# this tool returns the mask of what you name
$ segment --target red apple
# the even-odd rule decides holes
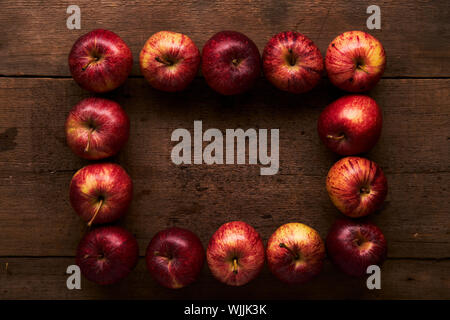
[[[117,35],[111,31],[100,29],[96,29],[80,37],[74,44],[69,55],[69,63],[70,71],[75,81],[83,88],[89,91],[100,93],[113,90],[125,82],[132,68],[133,60],[131,51],[124,41]]]
[[[243,34],[235,31],[223,31],[216,34],[207,41],[202,51],[202,72],[205,79],[209,86],[216,91],[224,95],[233,95],[243,93],[252,87],[257,79],[261,74],[260,66],[261,60],[259,52],[257,47],[253,41]]]
[[[309,38],[295,31],[286,31],[273,36],[269,41],[263,51],[263,68],[265,77],[274,85],[278,88],[282,90],[294,93],[303,93],[308,91],[317,85],[321,78],[323,70],[323,59],[319,49]]]
[[[71,181],[70,186],[70,201],[72,206],[77,213],[83,220],[87,221],[89,226],[95,224],[110,223],[122,217],[126,212],[130,204],[132,197],[132,180],[123,168],[117,164],[109,163],[100,163],[86,166],[76,172]]]
[[[200,52],[192,40],[187,36],[183,34],[169,31],[160,31],[149,38],[140,52],[140,65],[142,73],[152,87],[160,90],[169,92],[180,91],[184,89],[190,84],[197,74],[200,63]]]
[[[86,234],[79,244],[77,249],[76,262],[84,276],[89,280],[101,285],[107,285],[115,283],[127,276],[137,264],[139,251],[137,242],[133,235],[121,227],[113,226],[107,226],[94,229]]]
[[[66,138],[68,144],[74,153],[83,158],[93,160],[106,158],[116,154],[124,145],[128,139],[129,135],[129,118],[119,104],[111,100],[100,98],[86,98],[76,105],[70,112],[65,124]]]
[[[356,222],[346,219],[340,219],[335,222],[329,231],[326,242],[327,250],[329,256],[335,265],[339,267],[345,273],[352,276],[361,276],[366,275],[367,267],[371,265],[376,265],[381,266],[386,257],[387,247],[386,241],[384,235],[378,227],[371,223]]]
[[[365,32],[359,31],[350,31],[342,34],[335,38],[330,44],[326,52],[325,65],[330,81],[336,86],[343,90],[354,92],[360,92],[372,89],[380,79],[384,71],[386,63],[385,51],[382,45],[376,38]]]
[[[232,286],[241,286],[251,281],[258,275],[264,264],[264,247],[260,236],[256,230],[245,222],[239,221],[234,221],[223,224],[214,234],[209,241],[207,252],[207,262],[212,273],[219,281]]]
[[[338,99],[326,107],[320,115],[318,122],[318,132],[321,139],[326,146],[332,151],[341,155],[353,155],[369,151],[376,143],[380,137],[382,126],[382,113],[374,99],[364,95],[348,95]]]
[[[200,240],[194,233],[188,230],[180,228],[172,227],[159,232],[153,237],[147,248],[146,257],[147,267],[150,273],[157,282],[168,288],[176,289],[184,287],[194,282],[198,277],[202,269],[204,263],[205,257],[204,249]]]
[[[323,242],[316,230],[302,223],[287,223],[278,228],[269,239],[267,247],[267,255],[269,270],[279,279],[287,283],[297,284],[309,281],[321,272],[324,258],[325,258],[325,250]]]
[[[340,211],[347,216],[355,218],[368,215],[379,209],[387,194],[387,181],[381,168],[374,161],[359,157],[347,157],[340,160],[333,165],[329,171],[326,181],[326,187],[331,200]]]

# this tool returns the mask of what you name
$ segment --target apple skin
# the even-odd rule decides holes
[[[262,58],[264,75],[271,83],[281,90],[297,94],[309,91],[317,85],[321,78],[323,71],[323,58],[317,46],[307,37],[295,31],[287,31],[274,35],[268,42],[264,49]]]
[[[107,226],[94,229],[86,234],[80,242],[78,246],[76,257],[76,263],[80,268],[82,274],[89,280],[101,285],[108,285],[116,283],[125,277],[133,270],[137,263],[139,251],[137,242],[133,235],[121,227],[113,226]]]
[[[151,36],[146,42],[140,53],[140,67],[142,73],[153,88],[168,92],[172,92],[184,90],[194,79],[198,72],[201,58],[199,50],[193,41],[187,36],[183,34],[169,31],[161,31]]]
[[[146,261],[149,272],[158,283],[168,288],[175,289],[184,287],[196,281],[202,269],[205,259],[205,251],[199,238],[192,232],[182,228],[172,227],[159,232],[153,237],[147,248],[146,255]]]
[[[257,47],[253,41],[243,34],[235,31],[223,31],[216,34],[207,41],[202,51],[202,73],[206,81],[211,88],[223,95],[233,95],[240,94],[250,89],[261,74],[261,58]]]
[[[72,178],[70,185],[70,201],[72,206],[76,212],[83,220],[88,222],[88,225],[110,223],[122,217],[126,212],[132,200],[133,187],[131,178],[121,166],[111,163],[101,163],[88,165],[77,171]]]
[[[209,242],[207,249],[207,261],[210,269],[215,278],[224,283],[231,286],[241,286],[253,280],[259,273],[263,267],[265,258],[264,247],[260,236],[256,230],[245,222],[239,221],[233,221],[224,224],[214,233]]]
[[[379,209],[386,198],[388,187],[386,178],[382,170],[375,162],[361,157],[348,157],[341,159],[332,166],[328,173],[326,180],[326,188],[330,198],[335,206],[345,215],[353,218],[362,217],[370,214]]]
[[[387,243],[383,234],[377,226],[371,223],[365,222],[357,222],[346,219],[339,219],[333,225],[329,231],[326,241],[327,252],[333,263],[346,274],[357,277],[366,275],[367,266],[374,265],[381,266],[385,259],[387,254]]]
[[[386,58],[385,51],[382,45],[376,38],[365,32],[359,31],[349,31],[343,33],[335,38],[330,44],[327,50],[325,60],[325,65],[329,79],[334,85],[343,90],[353,92],[361,92],[370,90],[374,87],[381,77],[384,71],[386,63]]]
[[[133,63],[133,60],[131,51],[124,41],[116,34],[110,31],[101,29],[96,29],[81,36],[74,44],[70,52],[68,61],[71,74],[76,82],[83,88],[89,91],[99,93],[110,91],[115,89],[124,83],[131,71]]]
[[[115,155],[120,151],[127,141],[129,136],[130,125],[128,116],[118,103],[111,100],[100,98],[86,98],[73,107],[68,116],[65,124],[66,140],[68,145],[75,154],[85,159],[96,160],[106,158]]]
[[[338,99],[326,107],[320,115],[318,122],[318,132],[321,139],[326,146],[332,151],[340,155],[353,155],[363,153],[369,151],[377,142],[381,134],[382,124],[382,112],[374,99],[364,95],[348,95]]]
[[[321,272],[325,255],[325,248],[322,240],[316,230],[302,223],[287,223],[278,228],[269,239],[267,247],[267,257],[269,269],[281,281],[292,284],[298,284],[307,282],[316,276]]]

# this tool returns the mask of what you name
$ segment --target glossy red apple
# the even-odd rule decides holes
[[[382,45],[376,38],[365,32],[359,31],[350,31],[342,34],[335,38],[330,44],[326,52],[325,65],[329,79],[336,86],[343,90],[354,92],[360,92],[372,89],[380,79],[384,71],[386,63],[385,51]]]
[[[87,279],[101,285],[107,285],[116,283],[128,275],[133,270],[137,263],[139,251],[137,242],[133,235],[121,227],[113,226],[108,226],[95,229],[87,233],[81,241],[78,246],[76,257],[76,264],[79,266],[82,273]]]
[[[80,37],[74,44],[69,55],[69,63],[70,71],[75,81],[83,88],[89,91],[100,93],[113,90],[125,82],[132,68],[133,60],[131,51],[124,41],[116,34],[110,31],[101,29],[96,29]]]
[[[354,155],[369,151],[376,143],[380,137],[382,126],[382,113],[374,99],[364,95],[348,95],[338,99],[326,107],[320,115],[318,122],[318,132],[321,139],[326,146],[332,151],[341,155]]]
[[[164,91],[171,92],[184,90],[190,84],[197,74],[200,63],[200,52],[192,40],[187,36],[183,34],[169,31],[160,31],[149,38],[140,52],[140,67],[142,73],[152,87]]]
[[[112,222],[122,217],[126,212],[132,199],[132,180],[123,168],[117,164],[109,163],[100,163],[86,166],[76,172],[71,181],[70,186],[70,201],[73,208],[82,219],[88,222],[88,225],[108,223]]]
[[[267,257],[269,269],[279,279],[287,283],[297,284],[307,282],[316,276],[321,272],[325,255],[325,248],[322,239],[315,229],[301,223],[287,223],[278,228],[269,239],[267,247]]]
[[[381,266],[386,257],[387,251],[387,244],[384,235],[378,227],[371,223],[364,222],[356,222],[346,219],[340,219],[335,222],[328,233],[326,243],[328,255],[336,266],[337,266],[345,273],[352,276],[361,276],[366,275],[367,267],[371,265]]]
[[[278,88],[282,90],[294,93],[303,93],[308,91],[317,85],[321,78],[323,70],[323,58],[317,46],[307,37],[295,31],[286,31],[275,35],[269,41],[263,51],[263,68],[265,77],[274,85]]]
[[[386,178],[381,168],[374,161],[359,157],[347,157],[340,160],[333,165],[329,171],[326,181],[326,188],[331,199],[335,206],[345,215],[354,218],[368,215],[379,209],[386,198],[388,187]]]
[[[76,105],[70,112],[65,124],[66,140],[69,146],[74,153],[83,158],[93,160],[101,159],[109,157],[119,152],[127,141],[129,136],[129,130],[130,126],[128,116],[118,103],[111,100],[100,98],[86,98]]]
[[[257,47],[253,41],[243,34],[235,31],[223,31],[216,34],[207,41],[202,51],[202,73],[209,86],[216,91],[224,95],[233,95],[242,93],[250,89],[261,74],[261,61],[260,54]]]
[[[157,282],[168,288],[176,289],[184,287],[194,282],[198,277],[202,269],[205,258],[205,254],[204,249],[200,240],[193,232],[182,228],[172,227],[159,232],[154,236],[148,246],[146,253],[146,257],[147,267],[150,273]]]
[[[214,234],[209,241],[207,252],[207,261],[212,274],[220,281],[228,285],[235,286],[241,286],[251,281],[258,275],[264,264],[264,246],[260,236],[256,230],[245,222],[239,221],[234,221],[223,224]]]

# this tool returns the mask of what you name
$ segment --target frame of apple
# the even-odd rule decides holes
[[[262,73],[278,89],[296,94],[307,92],[318,84],[325,69],[330,81],[339,88],[353,93],[336,100],[323,110],[318,121],[318,136],[330,150],[345,157],[334,164],[327,175],[326,188],[333,204],[347,217],[337,220],[330,229],[325,244],[315,229],[301,223],[288,223],[281,226],[270,236],[266,249],[258,232],[244,221],[233,221],[223,224],[210,238],[206,252],[198,236],[186,229],[174,227],[160,231],[151,239],[146,252],[146,261],[149,272],[157,282],[166,287],[174,289],[184,287],[196,281],[206,260],[214,277],[227,285],[242,286],[257,277],[267,258],[269,269],[280,280],[289,283],[304,283],[317,276],[321,271],[326,252],[336,266],[348,275],[363,276],[370,265],[381,265],[386,258],[387,246],[383,233],[375,224],[354,219],[369,215],[380,208],[387,194],[387,181],[381,168],[371,160],[356,156],[370,150],[378,141],[382,126],[382,113],[376,102],[366,95],[358,94],[374,87],[383,74],[386,62],[384,48],[378,40],[366,32],[350,31],[337,36],[328,46],[325,61],[316,45],[306,36],[294,31],[281,32],[270,39],[264,49],[262,57],[253,41],[243,34],[235,31],[222,31],[210,38],[203,47],[202,54],[190,38],[182,33],[163,31],[151,35],[140,52],[140,69],[146,80],[156,89],[169,92],[185,90],[201,69],[204,79],[212,89],[223,95],[241,94],[250,89]],[[118,153],[129,138],[129,118],[118,103],[104,98],[87,98],[78,103],[70,112],[65,125],[67,144],[77,156],[91,160],[106,159]],[[132,199],[133,187],[131,178],[120,165],[111,163],[96,163],[84,167],[75,173],[70,184],[70,201],[73,208],[89,227],[113,222],[125,215]],[[131,50],[116,33],[98,28],[82,36],[75,42],[69,55],[69,67],[74,80],[83,88],[91,92],[102,93],[116,89],[128,78],[133,62]],[[88,231],[77,248],[76,262],[87,279],[101,285],[113,284],[127,276],[137,264],[139,252],[137,242],[132,234],[119,226],[101,226]]]

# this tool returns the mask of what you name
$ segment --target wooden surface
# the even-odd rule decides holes
[[[363,1],[323,0],[313,1],[259,0],[187,0],[181,2],[177,0],[154,1],[104,0],[100,3],[93,1],[78,1],[82,17],[81,30],[66,30],[66,8],[70,3],[59,1],[18,0],[13,3],[3,3],[0,12],[0,26],[3,34],[0,46],[0,75],[35,75],[68,76],[67,56],[73,43],[82,34],[99,27],[106,28],[118,33],[129,44],[136,62],[143,45],[150,35],[161,30],[171,30],[186,33],[200,48],[216,32],[229,29],[242,31],[256,43],[261,50],[273,34],[286,30],[296,30],[310,37],[324,53],[331,40],[342,32],[350,30],[367,30],[366,25],[368,3]],[[409,76],[450,76],[450,62],[447,58],[450,50],[450,30],[448,19],[450,12],[450,3],[446,0],[422,1],[399,0],[395,1],[374,1],[369,4],[378,4],[382,11],[382,29],[373,32],[386,48],[388,59],[385,77]],[[138,64],[134,64],[133,75],[140,75]]]
[[[237,219],[247,221],[260,232],[265,242],[276,228],[285,222],[298,221],[314,227],[324,239],[333,221],[341,215],[328,199],[325,188],[325,174],[338,157],[325,149],[316,132],[317,117],[326,105],[343,94],[325,79],[313,92],[298,96],[278,91],[262,78],[248,94],[237,97],[223,97],[213,92],[199,76],[185,93],[168,94],[152,90],[138,72],[137,55],[146,38],[156,31],[167,29],[185,32],[201,47],[212,34],[223,29],[233,29],[246,33],[261,49],[273,33],[293,28],[311,37],[323,52],[331,40],[341,32],[354,29],[365,30],[366,6],[358,1],[322,1],[311,3],[299,1],[190,1],[183,2],[103,1],[99,4],[81,0],[82,30],[66,30],[66,2],[17,1],[13,4],[4,2],[0,11],[0,131],[0,299],[161,298],[182,299],[216,298],[313,299],[322,298],[415,299],[450,298],[449,150],[450,134],[450,56],[449,3],[445,1],[410,1],[379,2],[382,12],[382,30],[371,31],[385,46],[389,58],[385,76],[369,94],[382,106],[384,119],[382,136],[375,148],[366,156],[380,164],[388,177],[389,195],[382,211],[368,218],[382,229],[388,239],[388,259],[382,269],[382,289],[370,291],[365,286],[365,279],[348,278],[327,262],[321,275],[311,283],[297,287],[286,287],[271,276],[267,269],[253,282],[241,288],[229,288],[214,280],[206,266],[198,283],[179,291],[172,291],[159,287],[146,271],[143,257],[134,272],[119,284],[105,289],[82,279],[82,290],[67,291],[65,270],[74,260],[76,245],[87,229],[71,208],[68,199],[68,187],[72,174],[88,162],[77,158],[65,144],[64,121],[71,107],[90,94],[78,87],[68,74],[67,55],[74,41],[82,34],[98,26],[117,32],[130,46],[136,59],[132,76],[123,87],[105,96],[117,101],[126,109],[131,121],[131,138],[125,149],[112,160],[124,166],[133,178],[135,194],[129,214],[120,223],[137,237],[142,258],[149,241],[156,232],[169,226],[184,226],[198,234],[204,244],[222,223]],[[259,176],[259,165],[208,165],[175,166],[170,159],[172,131],[178,128],[193,129],[193,120],[203,120],[203,128],[280,128],[280,172],[273,176]]]

